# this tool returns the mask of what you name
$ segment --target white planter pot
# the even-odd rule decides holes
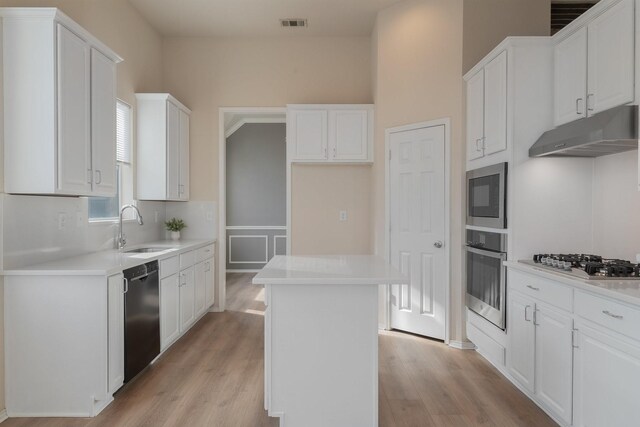
[[[172,240],[176,241],[180,239],[180,232],[178,231],[172,231],[171,234],[171,240]]]

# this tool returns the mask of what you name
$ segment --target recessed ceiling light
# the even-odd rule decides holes
[[[281,27],[286,28],[304,28],[308,27],[308,20],[306,19],[292,18],[289,18],[285,19],[280,19],[280,21]]]

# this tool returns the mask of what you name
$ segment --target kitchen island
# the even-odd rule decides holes
[[[275,256],[255,277],[252,283],[265,285],[265,406],[270,416],[280,417],[280,424],[288,427],[305,426],[378,426],[378,284],[407,284],[409,280],[380,257],[360,255],[339,256]]]

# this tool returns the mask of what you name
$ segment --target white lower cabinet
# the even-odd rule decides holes
[[[192,266],[180,272],[179,298],[180,302],[180,329],[181,333],[185,332],[195,321],[196,317],[195,312],[195,276],[194,267]]]
[[[108,379],[108,391],[111,395],[122,386],[124,381],[124,300],[123,287],[124,277],[121,273],[108,277]]]
[[[572,422],[572,374],[571,369],[573,353],[572,340],[573,319],[571,315],[539,304],[536,308],[535,317],[536,340],[535,349],[535,392],[537,397],[560,418],[568,424]]]
[[[180,336],[180,297],[179,274],[174,274],[160,280],[160,293],[161,297],[160,316],[161,322],[160,326],[161,334],[161,350],[164,350]]]
[[[538,398],[543,405],[566,423],[571,425],[572,409],[572,373],[571,369],[573,353],[572,340],[573,319],[569,313],[564,313],[530,297],[511,291],[508,305],[509,345],[507,363],[509,372],[520,385]]]
[[[206,262],[202,261],[195,265],[195,316],[198,317],[203,314],[206,310]]]
[[[591,327],[586,322],[576,321],[577,337],[573,369],[574,375],[574,426],[635,426],[640,422],[640,406],[638,402],[638,394],[640,390],[640,343],[616,337]]]

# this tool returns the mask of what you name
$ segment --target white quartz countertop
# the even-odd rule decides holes
[[[5,269],[2,274],[6,276],[27,275],[39,275],[43,276],[56,275],[110,275],[118,273],[128,268],[148,262],[167,258],[215,243],[215,239],[195,240],[173,241],[169,240],[150,242],[126,247],[123,252],[115,249],[91,253],[39,264],[12,269]],[[163,248],[162,251],[150,253],[129,253],[125,251],[143,247]]]
[[[556,272],[517,261],[505,261],[504,265],[511,268],[534,274],[566,284],[573,287],[597,294],[640,306],[640,280],[618,280],[614,279],[604,280],[581,279],[564,274],[560,271]]]
[[[380,257],[368,255],[336,255],[332,256],[324,255],[322,256],[276,256],[253,278],[253,283],[266,285],[281,284],[312,285],[316,284],[331,285],[368,285],[391,284],[404,284],[409,283],[409,278],[401,273]]]

